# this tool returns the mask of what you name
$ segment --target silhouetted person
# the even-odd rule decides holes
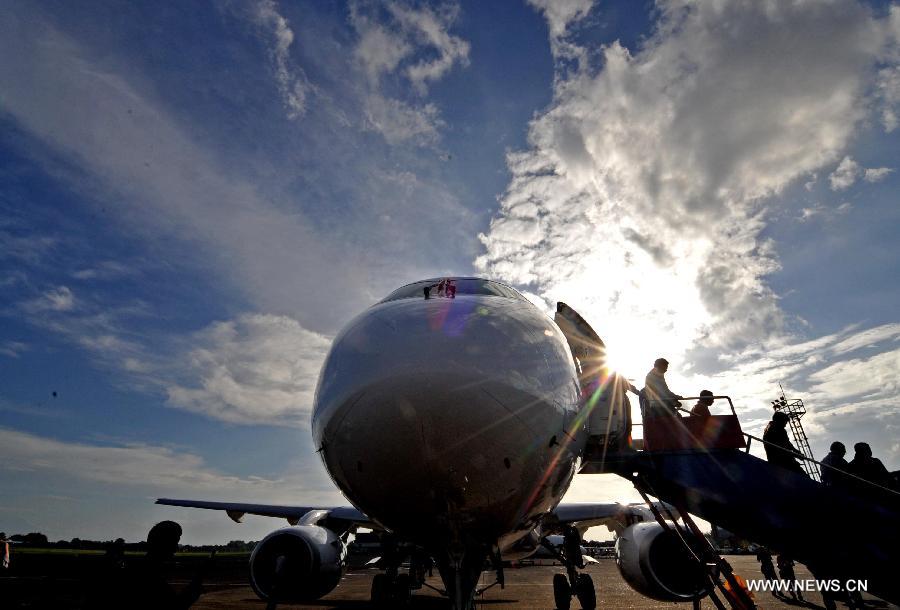
[[[789,470],[806,475],[802,467],[797,460],[800,455],[789,439],[786,428],[789,418],[787,414],[777,410],[773,415],[772,419],[766,426],[763,437],[768,462]]]
[[[9,569],[10,563],[10,546],[7,538],[5,532],[0,532],[0,575],[5,575]]]
[[[91,571],[89,578],[86,584],[86,593],[83,608],[87,610],[115,610],[122,607],[122,601],[130,596],[129,585],[125,568],[125,542],[123,538],[118,538],[107,546],[106,551],[97,569]]]
[[[883,487],[890,488],[892,484],[892,477],[880,460],[873,457],[870,446],[864,442],[859,442],[854,445],[855,455],[846,468],[849,473]],[[879,495],[884,491],[857,480],[853,480],[854,485],[860,493],[868,495]]]
[[[782,580],[790,583],[789,591],[794,600],[803,600],[802,595],[795,585],[796,578],[794,570],[794,561],[783,554],[779,554],[777,558],[777,564],[779,575]]]
[[[702,418],[709,418],[711,415],[709,408],[713,403],[713,393],[708,390],[702,390],[700,393],[700,398],[691,410],[691,415]]]
[[[760,565],[761,572],[766,581],[774,581],[778,579],[776,572],[771,553],[765,547],[761,547],[756,554],[756,558]],[[778,592],[774,588],[770,591],[774,597],[779,597]]]
[[[144,610],[180,610],[189,608],[201,595],[201,574],[197,575],[183,590],[177,592],[166,580],[166,564],[172,560],[178,548],[182,530],[179,524],[172,521],[162,521],[151,528],[147,540],[148,551],[143,563],[129,569],[129,574],[127,595],[128,601],[127,606]]]
[[[846,452],[846,448],[843,443],[836,441],[831,444],[829,454],[823,458],[821,462],[823,466],[821,474],[822,483],[828,487],[837,487],[844,488],[848,486],[848,478],[845,473],[848,471],[848,463],[844,458]]]
[[[668,369],[669,363],[663,358],[658,358],[654,363],[653,369],[647,374],[643,391],[647,404],[647,409],[643,417],[648,418],[670,415],[677,416],[682,396],[676,394],[669,389],[664,376]]]
[[[565,527],[563,545],[564,555],[574,566],[580,569],[584,569],[584,562],[581,550],[581,538],[577,529],[572,526]]]

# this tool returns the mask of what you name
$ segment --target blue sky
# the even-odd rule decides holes
[[[291,2],[237,0],[152,8],[128,3],[11,2],[0,26],[0,479],[4,492],[0,530],[40,530],[53,537],[141,538],[156,519],[178,517],[190,542],[258,538],[275,524],[257,518],[238,528],[218,515],[153,507],[158,495],[291,503],[342,502],[313,454],[307,425],[316,375],[331,338],[351,317],[404,282],[444,274],[480,274],[512,283],[549,310],[558,298],[581,310],[607,342],[620,371],[639,382],[659,354],[672,361],[670,385],[686,396],[705,386],[736,397],[746,428],[759,432],[779,383],[810,406],[807,425],[814,451],[822,456],[831,440],[867,441],[890,469],[900,469],[900,356],[897,137],[900,115],[900,7],[882,2],[655,2]],[[633,492],[615,479],[580,477],[568,500],[632,500]]]

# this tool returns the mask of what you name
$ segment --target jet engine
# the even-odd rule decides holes
[[[323,596],[335,588],[341,579],[346,551],[343,541],[331,530],[320,526],[303,525],[276,530],[269,534],[255,547],[250,559],[250,582],[257,595],[264,600],[274,599],[280,602],[292,603],[315,600]]]
[[[617,539],[615,547],[617,565],[624,579],[634,589],[644,595],[657,600],[678,602],[692,600],[696,594],[704,595],[706,582],[703,566],[699,565],[693,555],[685,548],[683,543],[674,531],[665,529],[656,522],[644,522],[626,528]]]

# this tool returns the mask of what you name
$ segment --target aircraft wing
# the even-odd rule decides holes
[[[348,506],[335,507],[274,505],[224,502],[160,498],[155,503],[162,505],[208,509],[225,511],[229,518],[239,523],[245,514],[282,518],[286,519],[291,525],[295,525],[307,515],[311,524],[322,520],[341,521],[349,525],[360,525],[366,527],[378,527],[363,513],[354,507]]]
[[[565,503],[557,506],[545,522],[552,528],[560,528],[565,525],[572,525],[582,532],[591,527],[605,525],[609,530],[618,533],[634,523],[653,519],[652,514],[646,506],[642,504],[625,505],[618,503]]]

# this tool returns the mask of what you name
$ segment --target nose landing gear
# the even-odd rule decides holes
[[[577,598],[583,610],[596,610],[596,593],[593,581],[590,575],[583,573],[579,574],[577,570],[585,567],[581,551],[581,538],[577,529],[572,526],[565,528],[562,553],[544,538],[540,543],[551,552],[565,565],[567,574],[554,574],[553,583],[554,598],[557,610],[569,610],[573,596]]]

